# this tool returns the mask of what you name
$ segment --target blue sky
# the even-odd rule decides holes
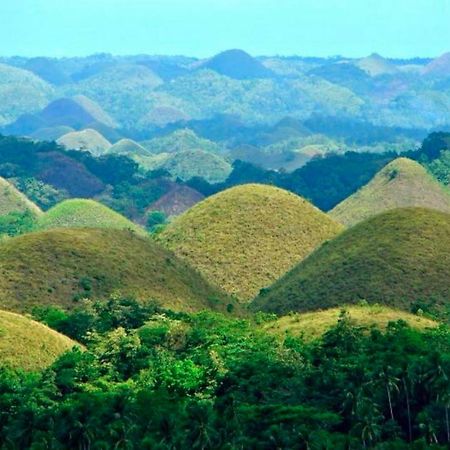
[[[450,0],[143,0],[0,0],[0,55],[49,56],[70,56],[104,52],[119,54],[180,54],[205,57],[230,48],[241,48],[255,55],[289,54],[327,56],[340,54],[348,56],[362,56],[375,52],[391,57],[436,56],[450,50]]]

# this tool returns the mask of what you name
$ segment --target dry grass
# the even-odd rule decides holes
[[[27,370],[38,370],[43,369],[48,366],[61,354],[79,344],[65,336],[39,323],[18,314],[4,311],[0,311],[0,364],[6,366],[16,368],[21,368]]]
[[[111,146],[110,142],[97,131],[93,129],[86,129],[81,131],[76,131],[68,133],[60,137],[57,141],[58,144],[62,145],[68,149],[77,150],[83,150],[90,151],[93,155],[98,156],[105,154],[109,150]]]
[[[12,212],[23,212],[27,210],[31,211],[36,217],[42,214],[40,208],[31,201],[22,193],[16,189],[14,185],[13,185],[3,178],[0,177],[0,215],[6,215]]]
[[[283,190],[270,186],[251,184],[229,189],[199,203],[172,222],[160,236],[161,242],[195,267],[210,280],[241,300],[248,301],[258,293],[260,289],[269,285],[306,256],[324,241],[335,236],[341,231],[342,227],[302,198]]]

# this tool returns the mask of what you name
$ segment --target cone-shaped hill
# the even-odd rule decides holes
[[[228,297],[223,292],[207,283],[199,274],[178,258],[148,238],[141,237],[129,231],[101,229],[59,229],[29,233],[0,243],[0,306],[5,309],[19,311],[30,310],[33,306],[54,305],[68,309],[76,305],[78,299],[86,297],[95,298],[105,298],[115,293],[127,296],[132,296],[142,301],[155,300],[163,306],[176,310],[193,311],[208,308],[220,309],[228,303]]]
[[[76,342],[44,325],[18,314],[4,311],[0,311],[0,360],[2,364],[9,367],[27,370],[38,370],[43,369],[50,365],[60,355],[78,345]]]
[[[89,199],[68,199],[56,205],[39,218],[38,225],[38,229],[69,228],[103,228],[132,230],[138,234],[145,235],[146,231],[123,216],[104,205],[96,201]]]
[[[336,220],[346,225],[352,225],[372,216],[391,209],[406,207],[426,207],[450,213],[450,191],[433,178],[421,164],[406,158],[398,158],[388,164],[366,185],[354,194],[336,206],[329,214]]]
[[[450,214],[423,208],[405,208],[386,212],[358,224],[340,235],[332,241],[325,244],[268,289],[261,292],[251,305],[251,309],[282,314],[292,311],[302,311],[322,309],[347,304],[356,303],[363,300],[409,311],[413,305],[423,308],[431,307],[437,311],[450,301]]]
[[[8,214],[12,212],[24,212],[28,210],[37,216],[42,214],[40,208],[31,201],[23,194],[15,188],[15,186],[3,178],[0,177],[0,215],[4,215]]]
[[[342,227],[309,203],[296,195],[275,187],[255,184],[248,184],[232,188],[204,200],[174,220],[160,235],[161,241],[178,255],[188,261],[211,281],[246,302],[256,295],[260,289],[272,283],[306,256],[324,241],[333,237],[341,231]]]
[[[56,142],[70,150],[82,150],[91,152],[93,155],[98,156],[105,154],[109,150],[111,146],[110,142],[106,139],[97,131],[93,129],[87,129],[80,131],[76,131],[68,133],[60,137]]]
[[[152,156],[151,152],[136,142],[130,139],[122,139],[109,148],[108,153],[114,154],[129,155]]]

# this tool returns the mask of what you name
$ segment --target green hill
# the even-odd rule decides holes
[[[450,213],[450,192],[431,176],[423,166],[412,160],[405,158],[398,158],[386,165],[369,183],[354,194],[336,206],[330,213],[334,219],[346,225],[352,225],[372,216],[387,210],[404,207],[426,207]]]
[[[334,237],[342,228],[329,217],[303,199],[286,191],[270,186],[251,184],[232,188],[204,200],[174,220],[160,235],[161,241],[181,257],[187,260],[210,280],[242,300],[248,301],[262,288],[270,284],[301,260],[325,240]]]
[[[263,327],[266,331],[281,336],[302,336],[308,339],[315,338],[320,336],[329,329],[337,324],[342,312],[345,311],[347,317],[353,325],[369,329],[373,327],[384,330],[389,323],[401,320],[407,323],[412,327],[421,330],[438,326],[438,323],[425,317],[418,316],[404,311],[394,309],[379,305],[375,305],[359,306],[352,305],[341,308],[333,308],[321,311],[302,313],[297,313],[284,316],[272,322],[265,323]]]
[[[0,358],[1,364],[9,367],[27,370],[38,370],[43,369],[50,365],[58,356],[74,347],[77,343],[65,336],[51,329],[46,326],[21,315],[4,311],[0,311]]]
[[[282,314],[292,311],[301,311],[321,309],[359,302],[362,298],[370,303],[379,303],[403,310],[409,311],[413,308],[431,309],[437,312],[449,304],[450,292],[450,215],[438,211],[421,208],[405,208],[386,212],[358,224],[324,245],[256,298],[252,304],[252,309]]]
[[[98,156],[105,154],[109,150],[111,146],[110,142],[103,137],[100,133],[92,129],[87,129],[80,131],[76,131],[68,133],[60,137],[57,141],[57,143],[71,150],[85,150],[91,152],[93,155]]]
[[[36,217],[42,214],[40,208],[27,198],[24,194],[17,190],[15,186],[3,178],[0,177],[0,216],[6,215],[13,212],[20,212],[31,211]]]
[[[2,308],[18,311],[28,311],[34,306],[55,305],[68,309],[77,305],[77,300],[84,297],[103,298],[115,294],[135,297],[141,300],[155,300],[172,309],[192,311],[211,307],[219,309],[229,302],[222,292],[208,284],[200,275],[175,256],[148,238],[141,237],[131,231],[104,229],[59,229],[50,230],[26,234],[0,243],[0,304]]]
[[[103,228],[131,230],[139,234],[144,235],[147,233],[143,229],[115,211],[100,203],[90,199],[69,199],[58,204],[46,212],[38,221],[38,227],[41,229],[50,229],[63,227],[66,228]]]

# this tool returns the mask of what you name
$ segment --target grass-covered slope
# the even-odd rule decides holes
[[[354,194],[336,206],[330,213],[334,219],[346,225],[352,225],[372,216],[387,210],[403,207],[426,207],[450,213],[450,191],[444,187],[428,173],[424,167],[415,161],[405,158],[398,158],[388,164],[366,185]]]
[[[134,156],[151,156],[151,152],[136,142],[130,139],[122,139],[109,148],[108,153],[125,155]]]
[[[63,227],[66,228],[102,228],[132,230],[138,234],[145,234],[145,230],[132,222],[125,217],[100,203],[90,199],[69,199],[58,204],[49,210],[39,218],[38,225],[39,229],[50,229]]]
[[[51,329],[46,326],[21,315],[4,311],[0,311],[0,364],[9,367],[27,370],[38,370],[43,369],[50,365],[58,356],[74,347],[77,343],[65,336]]]
[[[81,150],[90,151],[93,155],[98,156],[105,154],[109,150],[111,146],[110,142],[97,131],[92,129],[84,129],[86,130],[71,132],[60,137],[57,141],[57,143],[71,150]]]
[[[384,331],[389,323],[400,321],[404,321],[410,326],[416,329],[421,330],[438,326],[438,323],[428,318],[399,310],[380,305],[368,305],[364,306],[350,305],[343,308],[332,308],[324,310],[312,312],[290,314],[264,324],[263,329],[280,337],[287,336],[302,336],[307,339],[317,338],[329,329],[336,325],[344,312],[346,317],[352,325],[369,329],[373,327]]]
[[[31,201],[22,193],[15,188],[16,187],[3,178],[0,177],[0,216],[6,215],[13,212],[23,212],[28,211],[32,212],[36,217],[42,214],[40,208]]]
[[[257,294],[260,289],[270,284],[301,260],[324,241],[333,237],[343,228],[322,212],[303,199],[286,191],[270,186],[250,184],[228,189],[199,203],[172,222],[161,234],[160,239],[166,246],[188,261],[210,280],[241,299],[247,301]]]
[[[84,297],[103,298],[115,293],[133,296],[140,300],[155,300],[172,309],[191,311],[210,307],[221,308],[225,297],[222,292],[208,284],[203,278],[188,265],[148,238],[141,237],[129,231],[101,229],[60,229],[31,233],[0,243],[0,305],[5,309],[20,311],[28,310],[34,306],[55,305],[65,308],[70,308],[76,305],[76,300]]]
[[[378,303],[404,310],[410,311],[413,304],[422,308],[432,308],[438,310],[449,304],[450,292],[450,215],[438,211],[421,208],[405,208],[386,212],[358,224],[324,245],[256,298],[252,304],[252,309],[282,314],[291,311],[303,311],[321,309],[359,302],[364,299],[371,303]]]

